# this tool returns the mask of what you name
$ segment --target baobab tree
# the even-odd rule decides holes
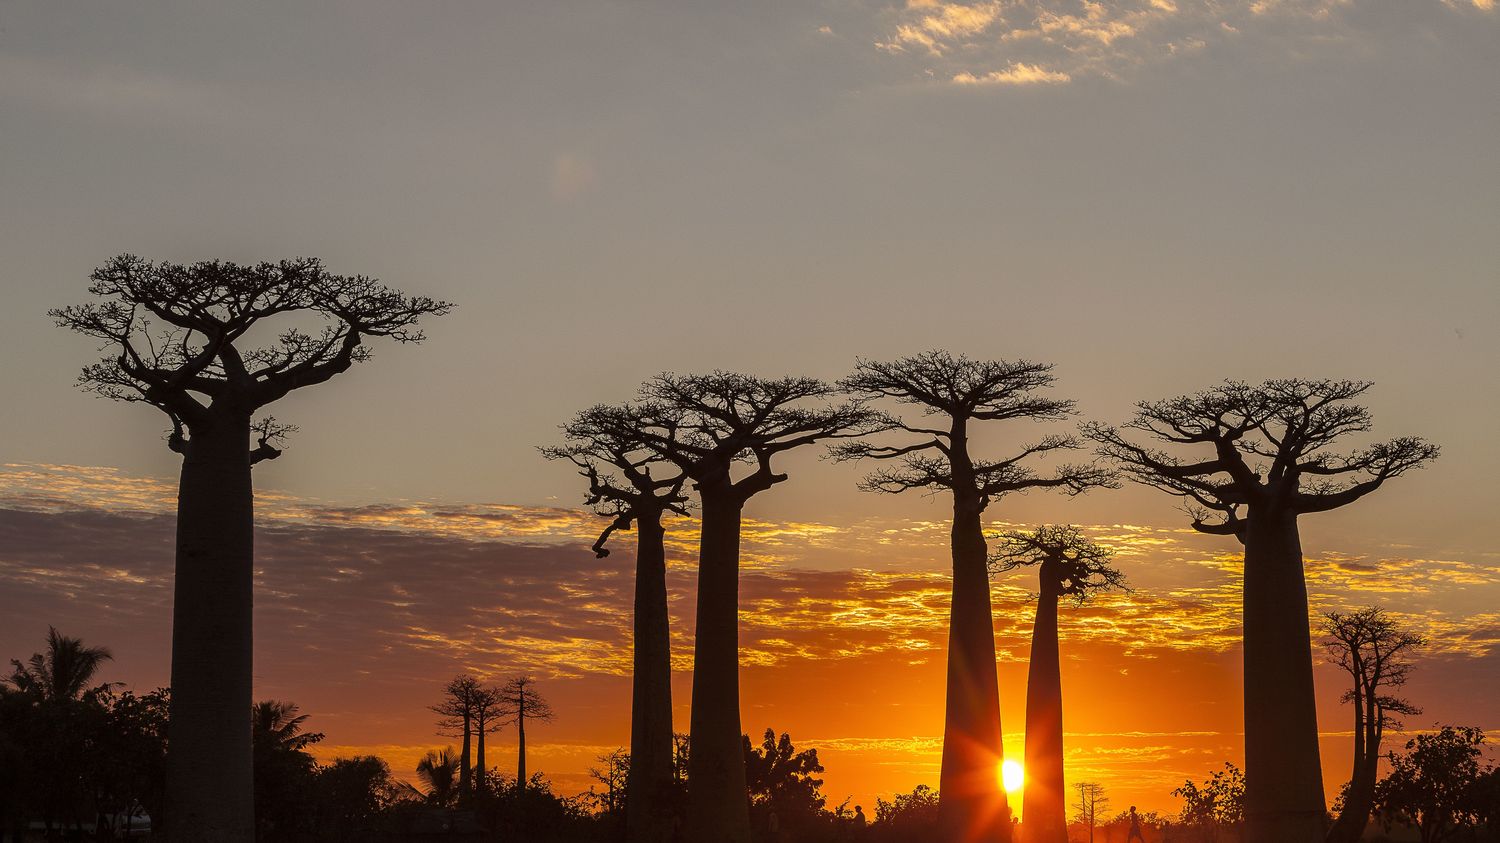
[[[488,770],[486,759],[486,736],[498,732],[508,723],[502,709],[505,693],[503,689],[495,686],[483,686],[475,694],[474,722],[473,726],[476,738],[475,768],[473,782],[475,796],[482,799],[489,795],[487,778]]]
[[[581,411],[563,429],[566,445],[543,449],[545,457],[572,461],[589,485],[584,503],[610,521],[592,547],[599,559],[609,556],[608,541],[614,531],[636,529],[637,538],[633,625],[633,674],[630,761],[623,793],[626,823],[626,839],[632,843],[664,843],[671,838],[673,827],[672,721],[670,640],[663,518],[670,513],[686,516],[685,474],[664,465],[660,456],[637,437],[632,408],[600,405]],[[653,476],[652,467],[670,469]]]
[[[1116,428],[1090,424],[1086,429],[1102,455],[1117,461],[1130,479],[1182,498],[1194,529],[1206,534],[1235,537],[1244,547],[1243,612],[1247,843],[1311,843],[1324,840],[1326,820],[1318,743],[1306,588],[1299,528],[1299,516],[1332,510],[1353,503],[1393,479],[1436,458],[1439,449],[1417,437],[1398,438],[1342,454],[1328,451],[1339,439],[1368,432],[1373,424],[1368,409],[1353,402],[1371,386],[1368,382],[1288,379],[1253,385],[1232,381],[1197,394],[1139,404],[1136,416],[1124,428],[1170,446],[1207,452],[1188,461],[1149,444],[1139,444]]]
[[[314,258],[245,265],[216,261],[186,265],[150,262],[125,254],[94,270],[89,291],[99,300],[50,311],[58,324],[104,342],[105,357],[82,371],[80,385],[107,398],[149,404],[164,412],[172,425],[167,446],[183,456],[178,499],[171,680],[172,688],[167,781],[167,817],[174,839],[209,842],[250,840],[254,834],[250,730],[252,659],[253,520],[252,465],[280,456],[281,439],[291,428],[255,415],[292,391],[323,383],[369,357],[366,338],[383,336],[404,344],[421,341],[420,318],[447,312],[449,304],[424,297],[408,297],[367,277],[332,275]],[[272,332],[278,316],[290,321],[269,345],[245,347],[248,334]],[[322,328],[308,330],[310,320],[321,320]]]
[[[916,489],[949,492],[954,510],[950,538],[953,572],[948,651],[944,740],[940,777],[940,818],[945,839],[954,843],[1011,839],[1010,810],[997,773],[1003,757],[995,647],[983,517],[990,504],[1011,493],[1054,488],[1073,494],[1114,483],[1109,472],[1094,465],[1061,465],[1049,476],[1041,476],[1027,463],[1032,457],[1080,448],[1073,436],[1049,435],[1003,459],[977,459],[969,446],[979,422],[1063,420],[1073,414],[1073,402],[1039,394],[1055,382],[1049,365],[1023,361],[979,361],[937,350],[890,362],[859,361],[854,373],[840,383],[846,390],[868,399],[889,399],[918,408],[931,422],[893,418],[892,425],[917,439],[905,445],[880,445],[866,441],[849,443],[833,449],[836,459],[892,460],[896,464],[870,474],[860,486],[869,492],[898,493]]]
[[[457,737],[461,740],[459,757],[457,793],[457,801],[466,802],[473,793],[471,778],[472,741],[478,697],[483,693],[483,687],[477,678],[468,674],[460,674],[448,682],[443,688],[444,698],[437,704],[428,708],[443,717],[438,722],[439,734],[450,737]]]
[[[516,726],[518,731],[518,746],[517,787],[524,790],[527,786],[526,759],[526,736],[525,729],[527,721],[540,722],[550,722],[554,716],[550,704],[534,689],[535,682],[530,676],[514,677],[498,690],[498,700],[497,715],[501,723]]]
[[[990,559],[991,573],[1002,573],[1033,565],[1039,569],[1039,594],[1033,632],[1027,683],[1023,812],[1027,843],[1068,843],[1067,829],[1058,617],[1058,604],[1065,596],[1080,604],[1096,593],[1124,586],[1125,576],[1112,565],[1112,551],[1089,540],[1075,527],[1048,525],[1031,532],[1008,532],[1001,535]]]
[[[1352,774],[1344,792],[1341,809],[1327,838],[1327,843],[1354,843],[1361,838],[1374,806],[1381,743],[1386,728],[1402,728],[1400,717],[1420,714],[1420,709],[1391,693],[1405,684],[1412,666],[1411,650],[1426,643],[1420,635],[1404,630],[1380,607],[1370,607],[1347,613],[1325,612],[1322,629],[1326,637],[1323,645],[1334,663],[1350,675],[1351,687],[1341,698],[1354,709],[1354,754]]]
[[[716,372],[705,375],[660,375],[644,384],[620,435],[634,438],[687,477],[699,495],[701,518],[692,699],[690,720],[689,793],[686,833],[688,839],[747,843],[750,837],[739,711],[738,658],[738,577],[742,510],[751,497],[788,479],[772,467],[778,454],[828,440],[862,435],[880,428],[880,416],[857,401],[828,402],[839,393],[832,385],[810,378],[763,379],[736,373]]]

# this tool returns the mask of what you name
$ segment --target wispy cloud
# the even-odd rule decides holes
[[[874,46],[883,51],[916,62],[931,75],[964,86],[1064,83],[1086,76],[1119,78],[1141,67],[1248,38],[1265,38],[1267,47],[1278,44],[1294,53],[1306,44],[1327,45],[1360,38],[1363,25],[1359,0],[1059,0],[1016,0],[1007,3],[936,0],[911,0],[884,13],[884,30]],[[1419,0],[1439,15],[1478,15],[1485,24],[1494,24],[1495,0]]]

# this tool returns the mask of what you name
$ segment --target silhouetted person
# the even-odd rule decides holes
[[[1145,841],[1136,806],[1131,806],[1129,810],[1129,821],[1130,823],[1126,843],[1130,843],[1133,840]]]
[[[856,805],[853,820],[857,829],[864,829],[867,824],[867,819],[862,810],[862,806]]]

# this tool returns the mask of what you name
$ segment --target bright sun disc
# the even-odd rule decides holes
[[[1009,792],[1021,789],[1024,779],[1024,772],[1022,764],[1017,761],[1008,759],[1001,763],[1001,779],[1005,790]]]

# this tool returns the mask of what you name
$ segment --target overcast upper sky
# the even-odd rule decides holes
[[[1494,478],[1500,474],[1500,160],[1500,13],[1492,0],[1048,0],[750,3],[0,3],[0,463],[82,465],[169,484],[177,468],[154,410],[103,402],[71,386],[94,345],[50,325],[45,309],[82,300],[89,270],[124,251],[159,260],[323,258],[329,267],[457,302],[420,347],[377,346],[374,360],[275,409],[300,429],[282,458],[255,469],[258,489],[320,504],[575,506],[578,478],[535,453],[576,408],[629,398],[641,379],[663,370],[842,376],[858,356],[884,358],[941,346],[976,357],[1048,360],[1086,417],[1123,421],[1134,401],[1196,390],[1226,377],[1327,376],[1371,379],[1377,435],[1421,434],[1443,445],[1443,459],[1349,510],[1317,518],[1306,541],[1317,552],[1455,560],[1489,578],[1497,567]],[[876,498],[853,489],[860,471],[802,455],[789,461],[793,478],[751,505],[767,523],[884,524],[943,517],[941,500]],[[1182,526],[1168,499],[1136,489],[1067,502],[1043,494],[1006,502],[1002,520]],[[830,549],[792,555],[800,566],[831,571],[875,563]],[[1041,431],[1022,427],[985,444],[1012,445]],[[0,629],[14,650],[41,633]],[[941,572],[941,547],[913,565]],[[30,570],[14,542],[2,562]]]

